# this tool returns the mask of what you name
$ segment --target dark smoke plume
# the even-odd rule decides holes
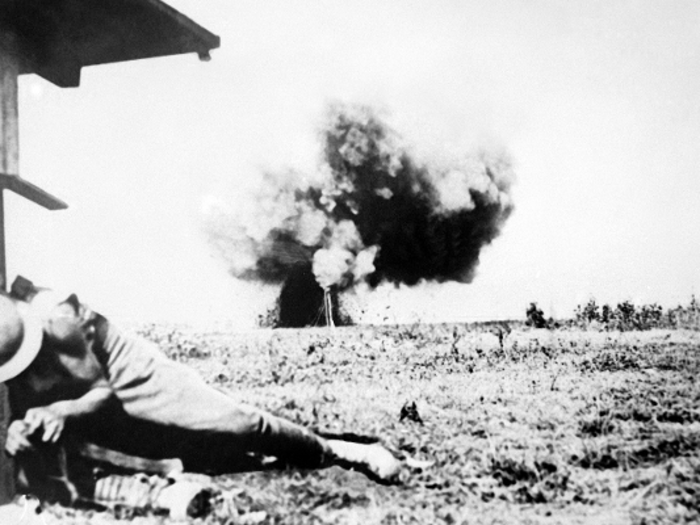
[[[368,107],[333,106],[322,136],[321,182],[307,183],[298,173],[267,174],[257,195],[248,202],[248,208],[210,217],[208,232],[211,240],[224,256],[234,277],[283,284],[284,302],[300,309],[322,306],[322,289],[341,291],[365,280],[373,287],[384,281],[413,285],[422,280],[471,282],[474,277],[481,249],[496,237],[513,208],[509,192],[512,179],[511,165],[506,157],[481,154],[450,162],[420,161],[402,144],[399,137]],[[289,281],[307,273],[306,285],[293,284]],[[298,299],[296,306],[288,290],[297,289]],[[280,317],[285,316],[284,305],[280,303]],[[309,297],[321,297],[319,304]],[[307,278],[311,271],[316,282]]]

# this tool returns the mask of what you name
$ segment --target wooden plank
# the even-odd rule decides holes
[[[4,192],[0,187],[0,290],[7,291],[6,259],[5,225],[4,216]],[[0,418],[0,425],[2,420]]]
[[[15,494],[14,471],[13,461],[7,455],[4,450],[6,438],[6,423],[9,419],[10,415],[9,410],[9,398],[6,386],[0,383],[0,419],[4,422],[0,428],[0,446],[2,446],[0,454],[0,505],[10,502],[13,498]]]
[[[19,140],[18,117],[18,84],[17,80],[19,68],[18,62],[15,56],[15,39],[11,33],[3,32],[0,35],[0,173],[13,174],[19,174]]]
[[[65,209],[69,206],[65,202],[50,194],[44,190],[18,176],[0,173],[0,188],[6,188],[49,210],[58,210]]]
[[[79,87],[81,76],[81,67],[79,63],[75,61],[67,59],[55,60],[48,64],[34,64],[32,67],[35,73],[57,86],[63,88],[70,88]]]
[[[18,173],[19,154],[18,139],[18,116],[17,87],[18,66],[14,53],[14,40],[11,34],[4,33],[0,34],[0,172],[14,174]],[[10,457],[5,454],[4,449],[10,417],[9,399],[7,389],[4,384],[0,384],[0,448],[0,495],[0,504],[10,502],[15,495],[14,474],[14,465]],[[6,288],[6,272],[3,192],[0,188],[0,277],[2,289]]]

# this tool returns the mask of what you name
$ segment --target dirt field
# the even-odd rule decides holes
[[[501,341],[489,328],[463,325],[413,326],[264,331],[248,334],[196,333],[154,325],[141,331],[160,344],[170,356],[195,366],[214,386],[235,391],[248,402],[323,431],[375,437],[408,462],[399,485],[385,486],[373,483],[360,474],[335,468],[319,471],[269,471],[222,476],[213,480],[225,493],[230,504],[196,523],[360,523],[364,525],[412,523],[579,523],[612,524],[695,523],[700,521],[700,348],[700,331],[607,332],[516,328]],[[110,512],[82,511],[52,507],[42,513],[45,523],[120,523]],[[127,516],[131,523],[170,523],[167,518],[156,516]]]

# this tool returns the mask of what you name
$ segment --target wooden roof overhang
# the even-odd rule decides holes
[[[61,87],[77,87],[80,82],[81,67],[117,62],[188,53],[197,53],[201,59],[208,59],[211,50],[219,47],[221,39],[160,0],[0,0],[0,32],[12,34],[19,53],[19,74],[35,73]]]

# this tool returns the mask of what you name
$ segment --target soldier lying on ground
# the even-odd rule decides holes
[[[106,319],[81,303],[75,295],[61,297],[49,290],[36,288],[31,282],[20,277],[15,282],[9,295],[0,295],[0,381],[8,384],[13,420],[8,429],[5,451],[17,458],[20,490],[32,492],[33,481],[47,476],[46,455],[52,444],[74,441],[92,443],[105,448],[144,458],[180,458],[186,470],[224,472],[237,470],[250,453],[275,457],[285,463],[306,468],[319,468],[334,465],[357,469],[381,481],[389,481],[397,475],[401,463],[380,444],[364,444],[335,439],[326,439],[296,424],[245,404],[210,386],[190,368],[168,359],[152,343],[125,334]]]

